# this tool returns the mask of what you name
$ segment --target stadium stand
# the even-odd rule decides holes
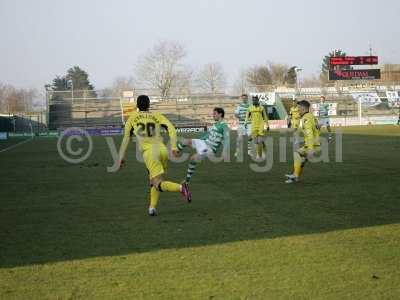
[[[379,105],[363,108],[362,112],[363,116],[389,116],[398,115],[397,108],[388,105],[386,92],[400,87],[396,85],[363,84],[353,84],[308,88],[279,87],[275,88],[275,105],[266,108],[271,119],[285,120],[294,95],[299,100],[305,99],[313,103],[319,103],[320,95],[325,95],[328,103],[336,103],[337,107],[335,117],[357,118],[359,111],[358,103],[354,98],[354,93],[375,93],[383,101]],[[103,98],[97,97],[76,97],[90,94],[88,93],[75,93],[74,98],[70,90],[60,92],[52,92],[48,96],[49,129],[57,130],[69,127],[95,128],[100,127],[121,127],[123,123],[121,108],[123,103],[129,103],[129,99],[114,97]],[[211,112],[214,107],[219,106],[225,109],[227,121],[231,124],[235,124],[234,110],[240,102],[239,97],[222,94],[215,95],[199,94],[193,94],[182,97],[174,95],[164,100],[157,96],[149,96],[152,100],[152,110],[160,112],[168,116],[177,127],[186,126],[202,126],[213,122]]]

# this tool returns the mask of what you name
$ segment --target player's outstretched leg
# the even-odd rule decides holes
[[[184,184],[188,185],[190,182],[193,174],[194,174],[197,164],[196,157],[197,157],[195,153],[190,159],[187,171],[186,180],[185,178]],[[192,148],[192,139],[187,139],[180,141],[177,143],[177,147],[179,151],[183,151],[186,147],[188,147]]]
[[[186,183],[180,184],[168,181],[162,181],[159,185],[159,191],[164,192],[180,192],[185,201],[187,201],[189,204],[191,201],[191,194],[188,186]]]
[[[158,176],[152,179],[151,182],[150,198],[149,213],[150,216],[156,216],[157,214],[156,209],[159,199],[161,192],[170,192],[181,193],[184,200],[190,203],[192,199],[191,193],[186,183],[180,184],[174,182],[168,181],[164,181],[162,176]]]
[[[194,154],[191,158],[189,162],[185,181],[188,185],[189,184],[196,170],[198,163],[200,163],[201,159],[201,158],[198,154]]]
[[[192,145],[192,139],[183,139],[177,142],[177,147],[179,151],[183,151],[186,147],[190,147],[191,149]]]

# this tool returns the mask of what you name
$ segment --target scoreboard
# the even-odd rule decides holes
[[[374,65],[378,64],[378,56],[344,56],[342,57],[330,57],[330,65],[333,66],[342,66],[361,65]]]
[[[330,57],[329,76],[329,80],[376,80],[381,78],[380,69],[354,69],[350,66],[359,65],[378,65],[378,56],[343,56],[341,57],[337,56],[335,57]]]

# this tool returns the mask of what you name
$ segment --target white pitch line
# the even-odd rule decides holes
[[[33,137],[27,140],[22,141],[16,144],[4,149],[0,150],[0,153],[5,152],[14,148],[18,146],[33,140]]]

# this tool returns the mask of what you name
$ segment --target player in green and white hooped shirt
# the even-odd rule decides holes
[[[331,129],[330,125],[329,112],[329,103],[328,105],[325,101],[325,96],[321,96],[320,99],[321,99],[319,107],[319,126],[320,128],[325,127],[327,128],[328,134],[329,135],[328,138],[330,142],[332,139]]]
[[[227,145],[229,142],[229,128],[227,124],[224,120],[225,111],[221,108],[214,108],[213,113],[213,118],[215,122],[205,135],[199,139],[187,139],[182,142],[178,142],[177,149],[181,151],[187,146],[188,146],[197,151],[195,154],[191,156],[190,160],[185,181],[189,183],[192,177],[195,172],[196,167],[198,163],[212,153],[216,154],[217,152],[223,144]]]
[[[245,121],[247,112],[250,106],[248,102],[248,95],[246,94],[242,94],[240,98],[241,98],[242,102],[236,107],[235,111],[235,115],[239,122],[237,132],[237,143],[235,155],[236,157],[238,154],[239,148],[241,145],[241,140],[242,142],[244,136],[248,136],[248,152],[250,155],[252,147],[251,142],[252,142],[251,135],[251,126],[249,125],[246,127]]]

